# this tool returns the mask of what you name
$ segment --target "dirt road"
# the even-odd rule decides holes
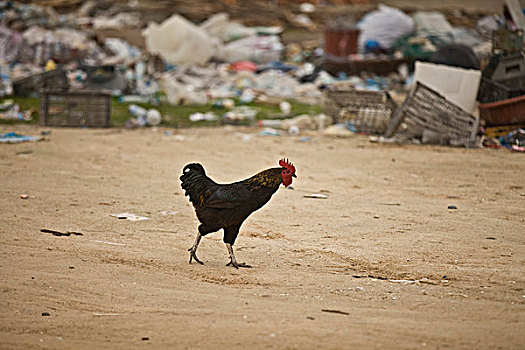
[[[316,136],[309,142],[299,142],[297,137],[261,137],[255,129],[213,128],[175,131],[175,135],[164,135],[163,130],[107,130],[53,129],[48,142],[0,145],[1,208],[0,243],[1,300],[0,341],[1,349],[136,349],[140,348],[243,349],[366,349],[522,349],[525,345],[525,157],[503,150],[472,150],[437,147],[369,144],[367,137],[340,139]],[[220,233],[203,239],[197,255],[206,265],[188,264],[188,249],[193,242],[198,222],[177,181],[184,164],[199,160],[218,183],[243,179],[265,168],[275,166],[282,155],[296,163],[298,177],[294,183],[295,190],[280,189],[269,203],[247,220],[236,243],[237,258],[255,267],[238,270],[225,266],[229,258]],[[15,130],[27,134],[40,134],[41,127],[0,126],[0,132]],[[143,221],[120,220],[109,215],[125,211],[150,218]],[[55,236],[40,229],[80,232],[84,235]],[[328,199],[308,199],[303,195],[322,192]]]

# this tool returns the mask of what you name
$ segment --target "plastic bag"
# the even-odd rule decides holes
[[[202,64],[206,63],[214,53],[215,47],[219,44],[217,39],[213,40],[209,36],[205,30],[195,25],[179,15],[174,15],[160,24],[150,23],[143,33],[148,51],[153,54],[158,54],[167,62],[173,64],[189,64],[193,63]]]
[[[361,31],[358,44],[360,52],[364,52],[365,43],[370,40],[374,40],[378,42],[383,49],[389,49],[396,40],[401,37],[410,34],[414,29],[414,22],[411,17],[398,9],[380,4],[377,10],[366,14],[357,26]]]

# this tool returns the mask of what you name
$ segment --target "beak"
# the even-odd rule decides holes
[[[298,177],[294,174],[292,174],[292,177],[296,178]]]

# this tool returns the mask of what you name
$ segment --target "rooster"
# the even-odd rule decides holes
[[[204,264],[196,257],[196,251],[202,237],[210,233],[223,229],[224,233],[223,239],[229,253],[230,261],[226,266],[232,266],[236,268],[243,267],[252,267],[244,263],[237,263],[233,250],[233,245],[238,235],[241,225],[250,214],[264,206],[278,189],[281,183],[287,188],[292,182],[292,178],[296,177],[294,165],[283,158],[279,162],[280,167],[266,169],[245,180],[228,184],[218,184],[207,176],[202,165],[198,163],[193,163],[186,165],[180,178],[182,187],[195,209],[196,215],[200,222],[197,235],[193,245],[189,249],[190,255],[189,264],[193,259],[200,264]]]

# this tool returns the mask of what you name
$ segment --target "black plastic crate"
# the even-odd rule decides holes
[[[501,84],[512,90],[525,90],[525,54],[521,53],[513,55],[496,55],[492,57],[488,65],[483,71],[483,77],[484,77]]]
[[[96,127],[109,127],[111,114],[111,94],[103,92],[93,91],[77,91],[71,92],[41,91],[40,118],[40,124],[48,126],[64,126],[79,127],[83,126]]]
[[[387,91],[363,91],[343,86],[330,86],[324,91],[323,102],[324,113],[331,116],[338,122],[347,124],[352,129],[357,132],[361,132],[377,134],[381,134],[385,132],[392,115],[397,106]]]
[[[477,100],[482,103],[487,103],[499,101],[523,95],[525,94],[525,88],[521,89],[511,88],[501,83],[492,80],[482,76],[478,93]]]
[[[13,82],[13,87],[15,95],[27,95],[31,93],[40,92],[40,90],[57,91],[65,91],[69,89],[69,84],[65,70],[60,69],[50,71],[41,73],[20,79]]]

